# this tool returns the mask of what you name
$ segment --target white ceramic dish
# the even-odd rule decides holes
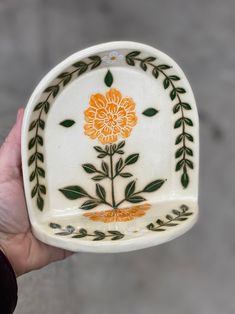
[[[22,149],[24,183],[29,215],[33,231],[37,238],[46,243],[73,251],[114,252],[130,251],[159,244],[170,240],[186,232],[196,222],[198,213],[198,179],[199,157],[198,114],[192,90],[183,72],[175,62],[165,54],[149,46],[133,42],[111,42],[89,48],[74,54],[51,70],[41,81],[33,93],[28,103],[23,124]]]

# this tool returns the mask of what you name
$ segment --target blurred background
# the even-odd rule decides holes
[[[235,146],[234,142],[235,122],[235,0],[120,0],[116,1],[106,0],[87,1],[65,0],[0,0],[0,141],[2,142],[13,124],[19,107],[25,105],[33,89],[47,71],[72,53],[91,45],[112,40],[131,40],[147,43],[165,52],[174,58],[184,70],[194,90],[200,115],[201,157],[200,192],[200,219],[197,225],[185,235],[167,244],[135,252],[119,254],[78,254],[61,263],[54,264],[42,270],[25,275],[19,279],[19,301],[16,314],[48,313],[65,314],[75,313],[84,314],[206,314],[235,314],[235,195],[234,191],[235,175]]]

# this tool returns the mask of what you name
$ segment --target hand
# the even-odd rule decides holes
[[[27,212],[23,186],[21,166],[21,133],[22,121],[24,113],[24,109],[19,109],[16,123],[0,149],[0,248],[8,258],[17,276],[30,271],[41,268],[52,262],[63,259],[72,254],[72,253],[58,248],[52,247],[41,242],[35,238],[31,231]]]

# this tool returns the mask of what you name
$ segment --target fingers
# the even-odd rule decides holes
[[[0,169],[7,169],[21,166],[21,131],[24,112],[24,111],[23,107],[18,111],[16,123],[15,124],[7,137],[0,150]]]

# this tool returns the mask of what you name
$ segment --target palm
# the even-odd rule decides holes
[[[19,110],[16,124],[0,149],[0,246],[8,257],[17,275],[36,269],[40,268],[51,262],[62,259],[71,254],[70,252],[46,245],[36,239],[31,232],[30,226],[27,213],[24,195],[21,167],[20,138],[23,114],[23,110]]]

